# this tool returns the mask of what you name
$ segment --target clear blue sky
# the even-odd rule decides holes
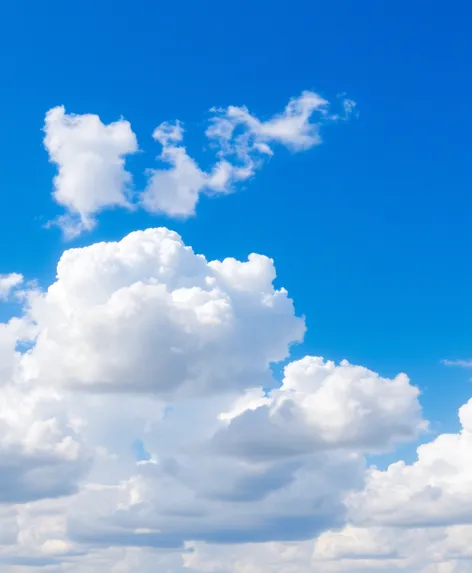
[[[48,285],[64,243],[57,229],[45,230],[42,225],[61,211],[50,198],[54,171],[41,142],[45,111],[62,103],[71,113],[97,113],[105,123],[124,117],[130,121],[144,151],[129,162],[139,184],[142,170],[160,150],[151,138],[152,129],[163,120],[181,119],[188,127],[187,145],[198,158],[207,110],[213,106],[245,105],[258,116],[269,116],[283,108],[289,98],[309,88],[332,100],[343,91],[358,103],[359,117],[324,132],[324,145],[296,155],[282,151],[239,192],[217,200],[202,200],[197,217],[183,223],[145,214],[114,211],[100,215],[97,229],[72,243],[78,245],[117,238],[134,229],[162,225],[176,229],[188,244],[209,257],[244,257],[253,250],[274,257],[280,281],[294,298],[298,312],[306,315],[309,329],[302,351],[363,364],[388,376],[405,370],[422,389],[425,415],[445,428],[456,428],[455,410],[469,395],[469,372],[440,366],[440,359],[470,358],[472,325],[471,216],[472,177],[470,168],[472,119],[468,109],[472,94],[470,25],[472,9],[467,3],[344,1],[332,2],[244,0],[237,2],[85,0],[81,2],[16,0],[0,6],[1,135],[0,188],[2,195],[0,273],[19,271]]]

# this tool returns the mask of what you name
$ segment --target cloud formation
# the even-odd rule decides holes
[[[23,319],[14,319],[0,325],[0,481],[0,504],[22,503],[38,499],[66,495],[74,492],[88,465],[88,453],[72,424],[62,394],[51,389],[28,383],[24,375],[23,366],[24,355],[17,350],[18,343],[34,336],[34,329]]]
[[[421,430],[426,428],[418,401],[419,390],[410,385],[409,379],[403,374],[390,381],[362,367],[350,365],[346,360],[338,366],[319,357],[308,356],[300,360],[288,364],[281,387],[273,390],[265,397],[254,390],[244,405],[238,401],[233,412],[224,413],[222,419],[230,421],[229,425],[216,436],[217,447],[222,451],[247,458],[272,456],[277,457],[291,456],[303,453],[337,448],[362,452],[380,452],[388,449],[396,442],[409,441],[416,437]]]
[[[272,260],[253,253],[245,263],[234,260],[208,261],[185,246],[177,234],[164,228],[133,232],[118,243],[99,243],[86,248],[67,251],[59,261],[56,282],[44,293],[33,292],[29,298],[28,319],[40,329],[35,345],[25,358],[25,368],[29,379],[46,384],[82,387],[94,391],[155,393],[161,395],[203,395],[270,382],[270,364],[284,359],[288,354],[290,344],[301,340],[305,331],[304,320],[295,316],[293,304],[285,289],[274,289],[275,270]]]
[[[67,211],[56,220],[69,239],[95,227],[97,215],[103,210],[115,207],[130,208],[139,206],[151,213],[183,218],[193,216],[201,195],[225,194],[233,191],[238,184],[251,178],[262,165],[267,156],[273,155],[275,146],[284,146],[295,152],[307,150],[321,143],[320,130],[322,126],[340,120],[342,116],[328,113],[329,103],[314,92],[305,91],[300,96],[291,99],[283,112],[264,121],[257,118],[244,107],[231,106],[224,109],[213,109],[206,135],[217,156],[214,166],[205,171],[188,153],[183,143],[184,129],[180,122],[164,122],[153,131],[153,138],[163,147],[157,160],[164,166],[147,168],[147,184],[143,190],[133,189],[131,173],[125,167],[126,158],[138,151],[137,139],[128,122],[123,119],[105,125],[97,115],[89,114],[80,115],[68,114],[62,106],[51,109],[46,115],[44,143],[51,161],[57,166],[58,172],[54,179],[53,199]],[[350,100],[344,100],[344,118],[348,118],[355,104]]]
[[[456,434],[441,434],[432,441],[418,447],[418,460],[410,465],[402,461],[392,464],[384,471],[373,469],[368,472],[366,487],[363,491],[352,495],[348,501],[351,513],[358,523],[392,526],[417,527],[462,524],[466,523],[472,525],[471,465],[472,461],[472,400],[459,409],[459,416],[462,430]]]
[[[314,92],[306,91],[298,97],[291,99],[283,112],[274,116],[266,121],[262,121],[250,113],[246,107],[229,106],[225,109],[214,109],[215,117],[211,119],[210,126],[206,132],[208,137],[219,142],[224,153],[230,151],[243,157],[249,157],[251,150],[272,155],[271,144],[281,144],[295,151],[305,150],[321,143],[320,128],[321,124],[320,118],[332,119],[328,115],[328,101]],[[320,117],[319,121],[312,121],[312,117],[316,111]],[[241,128],[240,132],[236,134],[237,128]]]
[[[449,359],[445,359],[441,361],[441,363],[446,366],[456,366],[464,368],[472,368],[472,360],[457,359],[453,360]]]
[[[58,264],[56,281],[44,291],[32,286],[23,296],[24,314],[0,326],[0,473],[2,481],[0,526],[0,562],[7,572],[42,566],[45,571],[87,573],[98,570],[151,573],[158,566],[173,573],[269,571],[280,573],[318,569],[332,573],[409,571],[466,573],[472,535],[469,478],[472,420],[470,402],[460,409],[461,433],[439,436],[419,448],[416,463],[395,462],[383,471],[368,466],[365,456],[391,450],[398,443],[417,438],[426,427],[419,403],[419,392],[404,373],[390,379],[343,360],[339,365],[312,355],[287,363],[280,383],[273,377],[271,365],[287,358],[292,344],[302,339],[305,327],[286,291],[272,286],[277,273],[272,260],[254,253],[246,260],[209,261],[186,246],[175,232],[160,228],[132,233],[121,240],[65,251]]]
[[[23,276],[18,273],[11,273],[9,274],[0,275],[0,300],[4,300],[8,298],[11,292],[23,282]]]
[[[97,115],[89,114],[80,115],[68,114],[62,105],[48,111],[45,120],[44,133],[44,144],[49,154],[50,159],[57,167],[58,172],[54,179],[53,199],[66,209],[66,214],[60,217],[57,222],[63,230],[66,236],[71,238],[86,230],[91,230],[96,224],[96,214],[109,207],[131,207],[131,188],[132,176],[125,168],[125,157],[138,151],[137,139],[128,122],[122,119],[110,124],[104,124]]]
[[[143,208],[149,212],[156,214],[161,213],[169,216],[186,218],[195,214],[195,210],[201,193],[226,193],[231,191],[233,183],[246,180],[253,174],[253,170],[245,166],[236,166],[225,160],[221,160],[216,163],[210,172],[204,172],[198,165],[195,160],[190,157],[182,143],[184,130],[179,121],[174,124],[164,123],[155,129],[152,137],[162,145],[162,151],[158,159],[171,166],[164,169],[149,169],[147,173],[148,177],[148,184],[140,196],[140,201]]]

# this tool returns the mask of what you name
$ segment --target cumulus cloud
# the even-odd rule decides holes
[[[149,183],[141,197],[143,207],[153,213],[164,213],[171,216],[187,217],[195,214],[195,209],[201,193],[229,193],[235,183],[244,181],[251,177],[262,164],[263,156],[273,155],[272,144],[281,144],[295,151],[305,150],[321,143],[320,130],[321,121],[311,121],[316,111],[325,122],[330,119],[327,113],[328,102],[313,92],[304,92],[300,97],[292,98],[283,113],[278,114],[266,121],[261,121],[244,107],[231,106],[226,109],[214,109],[206,135],[216,148],[219,159],[210,171],[204,172],[188,154],[182,143],[183,129],[179,121],[174,124],[163,123],[154,131],[154,139],[160,142],[163,148],[159,159],[171,166],[167,169],[149,170]]]
[[[163,148],[159,159],[171,166],[166,169],[152,169],[148,170],[149,182],[141,197],[142,206],[152,213],[164,213],[171,216],[187,217],[193,215],[201,194],[227,193],[233,190],[235,184],[246,180],[253,176],[262,165],[265,157],[273,155],[273,145],[282,145],[295,152],[306,150],[321,143],[320,128],[326,123],[340,119],[341,115],[328,115],[328,102],[313,92],[305,91],[298,97],[291,99],[284,111],[265,121],[261,121],[244,107],[214,108],[206,136],[216,149],[219,159],[208,172],[203,171],[189,155],[182,143],[183,129],[179,121],[174,124],[163,123],[154,131],[154,139],[160,142]],[[356,105],[350,99],[344,102],[344,119],[349,115]]]
[[[144,208],[153,213],[161,212],[171,216],[187,217],[195,214],[195,209],[201,194],[228,193],[233,189],[235,183],[247,180],[262,166],[264,157],[273,155],[273,144],[283,145],[294,151],[306,150],[321,143],[320,128],[322,124],[340,118],[328,114],[328,102],[315,93],[306,91],[296,98],[292,98],[283,112],[265,121],[261,121],[244,107],[231,106],[225,109],[214,109],[206,135],[216,149],[219,159],[210,171],[204,172],[188,154],[182,143],[183,129],[179,122],[174,124],[164,123],[155,130],[154,138],[161,143],[163,149],[159,159],[171,166],[167,169],[149,170],[149,183],[141,197]],[[315,112],[319,117],[314,120]]]
[[[83,488],[68,505],[70,539],[79,544],[181,548],[190,540],[212,543],[305,539],[343,523],[345,516],[344,496],[362,487],[365,462],[361,452],[383,450],[393,443],[414,437],[422,425],[417,391],[402,374],[392,381],[344,362],[339,366],[311,356],[287,365],[282,386],[276,389],[269,365],[286,357],[291,343],[301,340],[305,323],[297,316],[285,290],[274,288],[275,270],[272,260],[254,253],[244,262],[231,259],[210,262],[187,247],[176,233],[160,228],[130,234],[121,241],[66,251],[59,262],[56,282],[43,293],[34,292],[29,296],[26,317],[36,328],[35,346],[21,358],[26,378],[32,383],[80,392],[81,398],[68,406],[75,419],[88,419],[81,437],[104,449],[106,456],[95,464],[89,488]],[[170,408],[162,410],[158,403],[140,410],[133,397],[141,393],[165,400]],[[122,447],[127,440],[130,453],[137,438],[147,455],[131,464]],[[250,413],[261,415],[261,425],[254,425]],[[168,130],[164,136],[175,139],[179,132]],[[97,407],[85,396],[96,394]],[[232,448],[240,440],[244,447]]]
[[[286,358],[290,344],[301,340],[305,329],[303,319],[295,316],[293,304],[285,290],[274,288],[275,269],[272,260],[253,253],[245,263],[229,259],[222,261],[208,261],[185,246],[176,233],[160,228],[130,234],[120,242],[95,244],[90,247],[66,251],[58,264],[57,281],[44,293],[30,295],[28,317],[40,329],[35,345],[25,358],[25,368],[30,379],[49,384],[74,386],[99,391],[149,392],[164,395],[194,395],[245,388],[264,381],[270,383],[270,364]]]
[[[41,391],[31,391],[20,390],[12,385],[6,385],[1,390],[0,425],[1,429],[0,450],[0,471],[1,477],[0,502],[23,502],[44,497],[54,497],[69,494],[73,492],[86,467],[86,458],[79,442],[76,438],[72,429],[68,427],[60,407],[53,408],[55,397]]]
[[[23,282],[23,276],[18,273],[12,273],[0,275],[0,300],[4,300],[7,299],[12,291]]]
[[[137,139],[128,122],[123,119],[105,125],[97,115],[89,114],[80,115],[68,114],[62,106],[51,109],[46,114],[44,143],[51,161],[57,166],[58,172],[54,180],[53,199],[67,211],[56,220],[69,239],[95,227],[97,214],[106,209],[114,207],[135,208],[139,206],[151,213],[183,218],[194,215],[201,194],[209,195],[229,193],[240,183],[250,179],[262,165],[265,157],[274,154],[274,145],[282,145],[294,151],[303,151],[321,143],[320,129],[325,124],[338,120],[342,116],[328,113],[328,102],[313,92],[305,91],[298,97],[291,99],[283,112],[263,121],[252,114],[244,107],[231,106],[224,109],[213,109],[206,136],[216,153],[216,160],[210,168],[204,169],[188,153],[183,143],[184,128],[180,122],[164,122],[154,130],[153,137],[162,147],[158,160],[163,166],[147,169],[147,184],[141,192],[132,192],[132,175],[125,167],[126,157],[138,151]],[[349,115],[355,104],[347,99],[344,103],[344,118]]]
[[[222,413],[222,419],[230,421],[228,427],[217,435],[215,442],[219,450],[245,457],[288,456],[329,448],[340,448],[374,452],[388,449],[394,443],[413,439],[425,426],[418,401],[419,390],[411,385],[406,375],[400,375],[390,381],[365,368],[351,365],[345,360],[338,366],[321,358],[308,356],[285,367],[285,376],[281,387],[270,392],[268,396],[263,396],[252,389],[247,397],[237,401],[232,412]]]
[[[252,175],[252,171],[244,168],[235,166],[226,161],[218,161],[210,172],[204,172],[198,165],[194,159],[189,156],[184,146],[180,144],[183,138],[183,129],[180,123],[170,124],[166,122],[162,124],[154,131],[153,136],[155,140],[161,143],[163,149],[158,159],[171,166],[167,169],[148,169],[148,183],[140,198],[142,206],[148,211],[154,213],[162,213],[175,217],[187,217],[195,214],[195,209],[200,195],[203,191],[219,193],[229,192],[234,181],[241,181]]]
[[[142,417],[142,442],[149,455],[148,461],[139,461],[124,479],[99,480],[101,484],[81,491],[69,505],[69,531],[75,542],[102,545],[120,545],[165,548],[182,548],[187,541],[198,540],[214,543],[235,543],[308,538],[330,527],[343,524],[345,509],[342,499],[350,489],[362,486],[364,462],[361,456],[353,453],[328,451],[287,460],[240,460],[216,454],[208,445],[213,435],[224,423],[217,414],[223,406],[231,404],[232,396],[214,396],[174,402],[171,410],[161,419]],[[106,424],[111,434],[121,421],[107,413]],[[118,459],[110,467],[121,466]]]
[[[0,504],[29,501],[46,497],[55,497],[72,493],[76,489],[78,481],[83,475],[88,463],[88,455],[75,431],[70,425],[67,410],[64,409],[63,397],[53,390],[30,384],[25,380],[22,367],[22,355],[17,349],[18,342],[32,337],[33,329],[21,319],[13,319],[8,323],[0,325],[0,447]]]
[[[403,373],[391,379],[343,360],[339,365],[312,355],[287,363],[280,384],[273,377],[271,365],[288,357],[291,345],[303,339],[305,327],[286,291],[274,287],[276,272],[272,259],[254,253],[245,260],[210,261],[187,246],[175,232],[160,228],[132,233],[118,242],[105,242],[66,251],[59,261],[56,280],[46,290],[28,289],[23,296],[24,314],[0,326],[0,567],[9,573],[41,566],[53,573],[130,572],[154,573],[156,567],[173,572],[240,573],[250,571],[285,573],[319,570],[329,573],[373,572],[466,573],[472,538],[470,476],[472,441],[472,401],[460,408],[461,432],[443,435],[419,447],[416,463],[396,462],[384,470],[368,467],[365,456],[391,449],[395,444],[413,439],[426,428],[419,403],[419,391]],[[165,142],[178,140],[180,131],[169,128],[158,136]]]
[[[68,114],[63,106],[50,109],[46,115],[44,130],[45,134],[44,143],[51,161],[57,166],[58,172],[54,179],[54,200],[66,209],[66,214],[60,217],[57,222],[68,237],[74,237],[83,231],[92,229],[96,223],[95,215],[107,207],[131,207],[131,175],[125,168],[125,157],[137,151],[137,141],[129,123],[122,119],[109,124],[104,124],[97,115],[89,114],[80,115]]]
[[[449,525],[460,523],[472,523],[472,501],[471,478],[472,456],[472,400],[458,410],[462,428],[458,434],[441,434],[432,441],[420,446],[417,451],[418,459],[412,465],[400,461],[392,464],[384,471],[373,469],[369,471],[365,489],[350,496],[349,506],[352,519],[361,524],[391,525],[410,527]]]

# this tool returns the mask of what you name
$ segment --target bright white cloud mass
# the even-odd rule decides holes
[[[0,275],[0,298],[5,304],[14,297],[22,310],[0,326],[0,571],[22,573],[36,570],[51,573],[193,573],[302,573],[316,571],[327,573],[470,573],[472,560],[472,402],[459,409],[460,432],[433,436],[420,408],[420,392],[404,373],[388,378],[361,366],[310,356],[293,359],[292,346],[303,341],[306,325],[285,288],[275,287],[275,262],[262,254],[250,254],[247,260],[209,260],[186,245],[178,234],[164,227],[132,232],[120,240],[66,250],[58,261],[56,278],[46,289],[24,281],[20,273]],[[162,149],[158,159],[163,165],[148,168],[146,188],[137,190],[126,167],[126,157],[138,151],[137,138],[125,119],[106,125],[96,115],[70,115],[60,106],[46,114],[45,145],[57,168],[53,197],[66,211],[57,221],[69,238],[95,226],[98,213],[110,207],[140,208],[183,218],[193,214],[201,194],[227,193],[254,175],[279,144],[297,152],[321,143],[320,129],[327,123],[346,118],[355,103],[344,101],[345,116],[330,114],[328,102],[312,91],[291,99],[283,112],[261,121],[244,107],[214,108],[206,136],[215,148],[215,164],[205,171],[186,151],[182,123],[162,123],[152,134]],[[392,454],[397,446],[422,438],[415,462],[394,461],[384,469],[375,468],[377,454]],[[276,364],[284,366],[281,379],[273,372]]]
[[[65,251],[58,264],[56,280],[45,291],[33,286],[22,293],[23,314],[1,325],[0,444],[0,561],[4,572],[28,571],[35,565],[49,572],[190,572],[241,573],[249,571],[299,572],[403,571],[465,573],[469,562],[472,536],[470,403],[460,409],[461,433],[440,436],[419,448],[417,463],[396,462],[384,471],[371,469],[365,455],[391,451],[395,445],[416,438],[427,430],[418,400],[420,394],[403,373],[390,379],[345,361],[338,364],[311,356],[288,362],[280,385],[273,376],[270,366],[289,357],[291,345],[302,340],[305,327],[286,291],[272,286],[276,275],[273,260],[253,253],[247,260],[210,261],[187,246],[177,234],[163,227],[131,233],[118,242],[104,242]]]
[[[158,168],[149,167],[147,171],[148,182],[143,190],[133,188],[131,173],[126,168],[125,159],[138,151],[137,139],[129,122],[122,119],[105,125],[98,116],[90,114],[80,115],[68,114],[63,107],[52,108],[46,115],[44,143],[51,161],[57,166],[58,171],[54,181],[53,199],[67,210],[56,221],[69,239],[96,226],[96,215],[107,208],[119,207],[130,208],[139,206],[151,213],[183,218],[194,215],[201,194],[229,193],[240,183],[251,178],[262,165],[264,158],[273,154],[275,145],[282,145],[294,151],[306,150],[321,143],[320,129],[323,125],[343,118],[339,115],[328,114],[328,102],[315,93],[306,91],[290,101],[283,112],[263,122],[251,114],[246,108],[231,106],[226,109],[213,109],[206,136],[216,152],[217,160],[208,171],[203,170],[194,158],[189,156],[183,143],[184,129],[180,122],[164,122],[154,130],[153,137],[162,147],[158,160],[164,165]],[[344,100],[344,118],[351,113],[355,104],[350,100]]]

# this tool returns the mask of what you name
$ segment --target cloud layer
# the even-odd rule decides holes
[[[132,233],[118,242],[105,242],[65,251],[58,264],[56,281],[44,290],[29,286],[22,294],[23,315],[1,325],[0,442],[1,507],[0,560],[5,571],[30,571],[39,565],[49,572],[153,572],[157,567],[173,572],[310,571],[314,568],[333,573],[370,571],[465,572],[472,534],[469,449],[472,426],[470,403],[460,408],[461,433],[438,436],[418,449],[418,461],[410,465],[397,461],[384,470],[369,467],[365,456],[390,451],[396,444],[417,438],[428,427],[421,414],[418,391],[403,373],[391,379],[345,361],[338,364],[311,355],[286,363],[284,378],[278,383],[270,366],[287,358],[291,345],[302,340],[305,327],[286,291],[272,286],[277,273],[272,260],[254,253],[245,260],[210,261],[187,246],[175,232],[160,228]]]

